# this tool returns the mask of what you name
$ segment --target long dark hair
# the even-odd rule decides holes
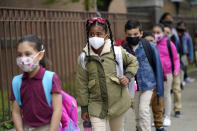
[[[165,14],[164,12],[160,18],[159,23],[165,24],[163,22],[163,21],[167,16],[171,16],[172,15],[168,12],[165,12]]]
[[[30,45],[34,47],[33,48],[37,50],[39,53],[39,51],[43,51],[44,49],[44,45],[41,40],[41,38],[40,40],[37,36],[33,35],[27,35],[25,36],[24,36],[20,39],[19,40],[17,44],[17,49],[18,47],[18,45],[22,43],[28,41],[26,42],[31,42],[34,44]],[[39,64],[46,68],[46,64],[45,55],[40,62]]]
[[[164,25],[162,24],[156,24],[152,27],[154,28],[155,27],[159,27],[162,31],[163,33],[164,31]]]
[[[114,60],[118,65],[118,62],[116,60],[116,56],[114,50],[114,45],[113,41],[114,42],[112,33],[111,29],[110,25],[111,26],[109,21],[106,19],[105,19],[98,17],[99,18],[95,18],[88,20],[87,19],[86,26],[87,39],[88,47],[88,57],[89,55],[88,59],[89,57],[88,61],[90,61],[90,51],[89,36],[89,32],[91,28],[91,27],[96,26],[101,26],[105,31],[105,33],[108,33],[109,32],[110,37],[109,37],[111,41],[111,45],[113,52]]]

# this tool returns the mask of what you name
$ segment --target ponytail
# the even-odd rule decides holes
[[[118,66],[120,64],[117,62],[115,53],[114,48],[114,42],[112,33],[109,21],[106,19],[107,26],[109,31],[111,43],[113,54],[114,58],[114,62],[115,61]]]

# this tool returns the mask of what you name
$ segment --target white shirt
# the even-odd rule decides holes
[[[137,46],[132,46],[134,53],[136,50],[139,46],[139,44],[135,45]]]

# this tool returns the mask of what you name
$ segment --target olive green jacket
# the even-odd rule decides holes
[[[113,52],[111,48],[111,40],[106,40],[103,50],[99,56],[93,52],[90,47],[90,55],[89,60],[87,55],[88,51],[87,45],[83,50],[86,54],[85,60],[86,64],[86,70],[82,67],[80,57],[78,59],[77,69],[76,82],[76,97],[78,105],[82,107],[82,112],[88,111],[89,115],[96,117],[102,118],[109,117],[115,117],[120,115],[124,113],[128,110],[131,105],[131,98],[127,88],[122,86],[117,76],[116,69],[116,62],[114,61],[114,57]],[[123,60],[123,65],[125,68],[124,74],[129,78],[133,77],[136,73],[138,68],[138,63],[136,57],[128,53],[121,47]]]

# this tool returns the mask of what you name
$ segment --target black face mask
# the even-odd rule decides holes
[[[166,21],[162,23],[165,25],[172,26],[173,22],[171,21]]]
[[[177,28],[177,31],[180,33],[184,33],[185,31],[185,29],[179,28]]]
[[[127,37],[126,40],[128,43],[129,44],[134,46],[138,44],[140,40],[140,39],[139,35],[138,37]]]

